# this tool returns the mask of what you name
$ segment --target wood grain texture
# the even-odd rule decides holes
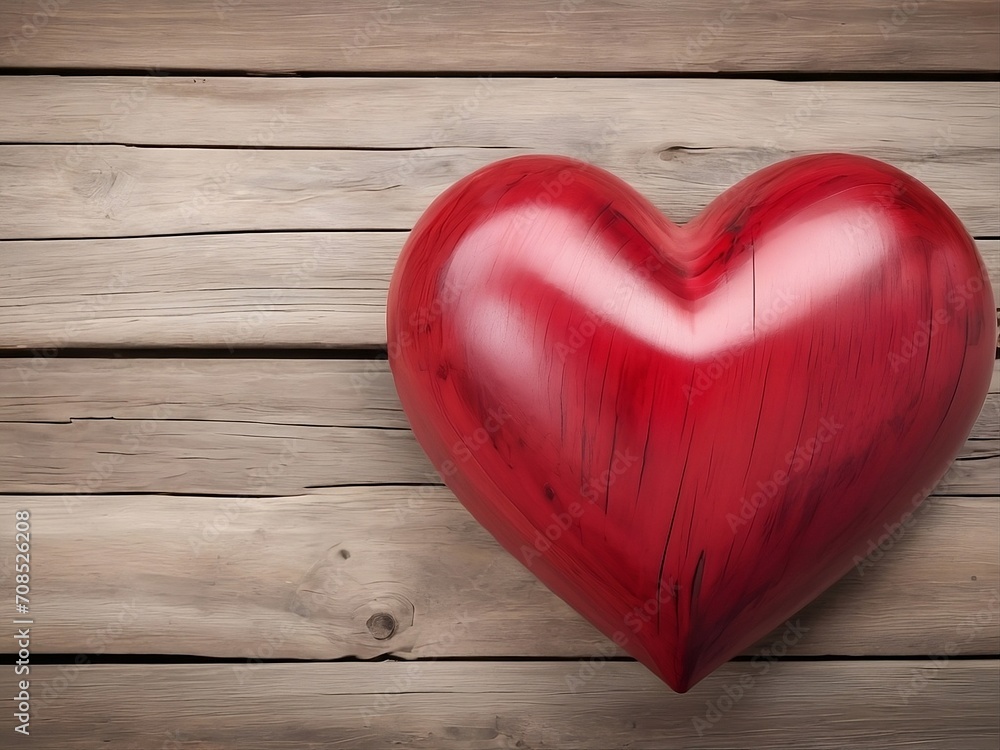
[[[33,510],[38,620],[31,645],[40,653],[230,655],[233,664],[32,666],[32,746],[76,748],[601,748],[996,748],[1000,742],[997,599],[1000,583],[1000,368],[974,433],[933,498],[875,565],[850,574],[801,615],[808,632],[793,648],[799,659],[838,653],[861,661],[731,662],[687,696],[675,696],[637,663],[600,660],[619,652],[498,548],[443,487],[408,431],[383,360],[285,359],[279,348],[384,347],[384,290],[406,231],[438,191],[481,164],[520,152],[560,152],[593,161],[627,178],[678,221],[687,218],[739,178],[786,155],[847,150],[888,160],[932,185],[976,235],[1000,300],[1000,93],[994,81],[771,81],[766,78],[858,70],[861,77],[929,78],[928,71],[997,71],[1000,21],[994,0],[802,2],[516,0],[490,5],[371,0],[341,4],[315,0],[154,0],[150,2],[25,0],[0,4],[0,68],[22,68],[0,80],[0,347],[22,357],[0,359],[0,490],[43,494],[0,495],[0,532],[9,540],[12,509]],[[62,347],[275,347],[275,359],[66,359]],[[260,659],[384,655],[419,661],[261,665]],[[630,73],[681,74],[719,71],[747,72],[756,79],[629,78]],[[427,661],[436,657],[587,657],[587,662]],[[388,610],[403,624],[386,640],[374,640],[366,618]],[[262,78],[241,72],[333,72],[331,77]],[[12,549],[0,549],[0,584],[11,590]],[[21,75],[28,69],[72,69],[87,76]],[[753,681],[727,709],[742,676]]]
[[[263,496],[296,494],[319,487],[360,484],[439,483],[438,475],[405,424],[385,362],[337,360],[145,359],[67,359],[38,357],[0,359],[0,491],[56,493],[158,492]],[[1000,495],[1000,435],[994,393],[955,463],[935,491],[945,495]]]
[[[637,663],[598,662],[592,679],[578,677],[589,666],[574,662],[475,664],[466,663],[276,664],[247,669],[221,669],[216,665],[99,665],[76,668],[63,690],[58,666],[37,668],[38,684],[52,688],[55,696],[43,708],[33,740],[45,747],[172,748],[171,742],[221,750],[294,747],[409,748],[484,750],[488,748],[678,750],[762,747],[782,749],[858,747],[909,750],[991,750],[997,746],[1000,681],[995,661],[917,661],[729,664],[686,695],[671,694]],[[745,693],[710,724],[705,713],[742,684]]]
[[[455,181],[499,158],[534,152],[533,148],[440,147],[413,161],[395,151],[144,148],[104,145],[76,151],[74,146],[0,146],[0,191],[5,197],[5,211],[0,217],[0,239],[26,239],[133,236],[231,231],[256,231],[409,229],[435,197]],[[592,159],[630,183],[678,222],[687,221],[721,192],[756,169],[791,155],[785,152],[733,149],[664,151],[666,158],[649,152],[636,164],[606,157]],[[1000,165],[994,153],[976,149],[928,161],[920,154],[902,154],[886,159],[897,167],[915,172],[953,208],[973,234],[999,235],[996,194],[981,187],[1000,181]]]
[[[768,149],[792,152],[854,150],[915,155],[937,160],[959,150],[997,150],[996,127],[1000,113],[1000,91],[990,82],[876,81],[819,81],[793,82],[758,79],[721,79],[511,78],[473,75],[451,78],[413,77],[257,78],[253,77],[146,76],[0,76],[0,99],[9,104],[0,113],[0,142],[30,144],[97,144],[311,148],[432,149],[438,147],[531,148],[562,153],[614,151],[637,162],[673,146],[675,159],[683,149]]]
[[[223,0],[210,4],[193,0],[148,2],[134,9],[109,0],[98,0],[81,5],[56,0],[50,4],[29,2],[5,5],[0,15],[0,63],[6,66],[211,69],[266,71],[410,71],[414,70],[665,71],[994,70],[1000,62],[994,39],[1000,27],[993,3],[983,0],[931,0],[904,8],[889,1],[848,0],[841,3],[714,1],[675,0],[667,5],[649,0],[606,2],[513,0],[499,5],[452,2],[363,0],[345,5],[303,0],[290,5],[270,0]]]
[[[408,430],[215,422],[203,419],[168,421],[152,419],[123,424],[107,419],[80,419],[67,424],[6,424],[0,434],[0,491],[20,493],[62,493],[93,494],[113,492],[277,496],[295,494],[311,489],[349,485],[422,484],[435,482],[438,474]],[[934,493],[944,495],[996,495],[1000,463],[996,439],[967,442]]]
[[[584,657],[623,653],[552,593],[495,542],[445,488],[380,487],[330,490],[289,498],[218,498],[162,496],[54,497],[0,496],[0,529],[13,539],[13,509],[29,509],[33,529],[32,614],[44,627],[33,644],[34,653],[160,653],[221,657],[323,659],[391,654],[402,658],[543,656]],[[799,615],[805,634],[789,648],[796,655],[917,655],[943,652],[954,641],[954,654],[1000,654],[1000,505],[995,498],[933,498],[919,508],[906,526],[871,542],[872,555]],[[367,623],[376,614],[388,614],[396,620],[392,637],[377,640]],[[13,565],[0,554],[0,582],[13,587]],[[990,622],[968,629],[982,611]],[[782,629],[761,641],[765,645],[781,638]],[[111,636],[106,629],[116,621],[122,626]]]
[[[441,190],[466,173],[503,156],[533,151],[577,155],[619,173],[680,221],[689,217],[725,188],[764,165],[803,152],[847,150],[888,160],[923,179],[947,199],[974,233],[997,236],[996,191],[981,189],[1000,180],[995,133],[1000,119],[1000,93],[989,83],[824,82],[804,83],[750,81],[555,79],[343,79],[123,78],[33,76],[0,78],[0,91],[12,104],[0,117],[0,141],[30,145],[0,147],[8,209],[0,223],[2,237],[73,237],[286,229],[406,229]],[[236,150],[193,150],[176,146],[243,146]],[[155,145],[164,149],[130,149],[114,144]]]
[[[401,232],[302,232],[79,240],[0,241],[0,349],[49,349],[65,347],[151,347],[180,346],[234,349],[248,347],[385,347],[385,299],[394,264],[407,235]],[[994,297],[1000,301],[1000,240],[979,240],[978,244],[993,285]]]

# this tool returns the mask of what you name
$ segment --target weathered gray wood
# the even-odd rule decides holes
[[[618,652],[493,542],[438,481],[408,430],[384,362],[325,360],[60,359],[61,347],[382,347],[387,279],[406,230],[439,190],[472,169],[503,156],[529,152],[569,153],[616,171],[682,222],[743,175],[790,154],[843,149],[889,160],[928,182],[978,235],[1000,236],[999,91],[994,83],[494,78],[469,74],[459,79],[0,76],[0,239],[0,260],[0,348],[38,350],[0,363],[0,490],[43,493],[0,496],[0,535],[11,540],[14,509],[33,513],[32,600],[34,653],[198,654],[246,658],[237,664],[32,666],[33,744],[39,747],[203,747],[651,748],[800,747],[996,748],[999,741],[1000,572],[1000,375],[960,459],[906,532],[870,567],[854,571],[802,613],[797,656],[836,654],[869,657],[859,662],[730,663],[689,696],[674,696],[637,664],[600,660]],[[32,1],[0,5],[0,66],[302,70],[664,71],[997,70],[1000,23],[993,0],[815,3],[578,2],[466,4],[366,0],[346,6],[321,0],[155,0],[145,3]],[[259,658],[370,656],[584,656],[587,662],[502,663],[412,662],[259,665]],[[392,636],[377,640],[367,622],[381,612],[397,620]],[[980,242],[997,290],[1000,240]],[[13,588],[12,548],[0,549],[0,587]],[[929,655],[936,660],[879,661],[870,657]],[[397,482],[416,486],[308,489]],[[223,231],[240,235],[144,237]]]
[[[177,358],[161,359],[89,358],[53,358],[8,359],[0,360],[0,422],[35,422],[66,423],[82,419],[144,420],[149,419],[197,421],[208,418],[216,421],[400,429],[410,426],[398,401],[387,360]],[[998,359],[984,408],[970,435],[975,439],[989,440],[1000,436],[996,412],[1000,399],[1000,363]],[[163,401],[175,389],[174,401]]]
[[[318,487],[352,484],[417,483],[438,482],[436,473],[403,421],[385,362],[328,360],[68,359],[38,357],[0,358],[0,491],[61,493],[166,492],[201,494],[287,495]],[[947,495],[1000,494],[1000,428],[995,419],[997,396],[991,396],[984,415],[936,492]]]
[[[0,437],[0,491],[91,494],[111,492],[172,492],[214,494],[288,495],[316,487],[364,484],[434,482],[437,474],[408,430],[389,430],[373,428],[215,422],[203,419],[178,421],[148,420],[128,423],[85,419],[62,425],[14,423],[4,424]]]
[[[395,260],[407,236],[404,232],[313,232],[90,240],[0,241],[0,349],[25,348],[49,351],[61,347],[204,346],[222,348],[273,346],[316,347],[365,347],[385,345],[385,298]],[[1000,240],[979,240],[996,299],[1000,300]]]
[[[315,659],[392,654],[403,657],[594,656],[612,652],[614,646],[539,583],[521,563],[498,546],[446,489],[435,486],[332,489],[290,498],[220,498],[157,496],[108,496],[90,500],[74,496],[0,496],[0,530],[13,539],[15,509],[29,509],[32,521],[32,614],[44,627],[33,651],[58,653],[99,652]],[[951,641],[962,655],[1000,653],[1000,630],[996,623],[964,633],[963,628],[1000,595],[1000,507],[995,498],[934,498],[930,499],[896,535],[872,540],[874,554],[800,614],[807,633],[790,650],[799,655],[903,655],[943,653]],[[367,622],[378,613],[393,616],[396,628],[389,639],[377,640]],[[13,567],[6,551],[0,555],[0,582],[13,591]],[[117,620],[123,627],[112,637],[100,637]]]
[[[775,750],[878,748],[902,750],[995,750],[1000,734],[1000,681],[995,660],[960,660],[877,662],[759,662],[727,665],[684,696],[672,694],[638,663],[600,662],[593,666],[572,662],[510,663],[363,663],[239,665],[94,665],[64,670],[52,665],[33,670],[39,690],[52,689],[54,698],[38,702],[40,715],[32,723],[32,743],[40,747],[121,749],[196,746],[222,750],[303,747],[383,749],[484,750],[502,747],[571,750],[668,750],[769,748]]]
[[[536,152],[537,148],[434,147],[414,161],[397,151],[146,148],[101,145],[76,153],[73,146],[0,146],[0,191],[5,197],[5,210],[0,216],[0,239],[112,237],[203,232],[381,229],[409,229],[434,198],[459,179],[501,157]],[[592,161],[612,170],[681,222],[688,220],[724,190],[753,171],[790,154],[751,147],[646,153],[637,158],[609,153]],[[999,234],[996,192],[982,187],[1000,182],[1000,165],[995,151],[981,150],[950,153],[932,161],[917,153],[869,153],[918,174],[953,207],[972,233],[990,236]]]
[[[293,346],[308,347],[385,345],[385,302],[389,278],[407,233],[339,233],[250,234],[73,241],[0,242],[0,348],[86,346],[211,346],[218,347]]]
[[[995,151],[1000,91],[990,82],[878,81],[829,81],[785,82],[762,79],[665,79],[468,77],[450,78],[336,77],[332,78],[185,77],[148,75],[135,77],[55,76],[0,76],[0,143],[79,144],[72,152],[81,155],[89,144],[402,149],[445,147],[525,148],[602,157],[609,149],[632,161],[653,161],[644,155],[680,158],[680,149],[753,149],[767,147],[784,151],[860,150],[892,156],[911,154],[937,159],[970,149]],[[421,154],[398,155],[416,161]]]
[[[5,4],[0,11],[0,64],[25,67],[141,68],[155,66],[172,68],[271,71],[401,71],[424,70],[663,71],[994,70],[1000,62],[995,39],[1000,30],[994,5],[986,0],[932,0],[906,5],[885,1],[846,0],[838,3],[675,0],[667,5],[650,0],[607,2],[509,0],[500,4],[383,0],[360,0],[347,4],[300,0],[292,5],[271,0],[160,0],[127,7],[111,0],[92,0],[84,5],[57,1]]]

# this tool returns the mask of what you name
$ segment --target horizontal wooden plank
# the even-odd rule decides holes
[[[220,235],[101,240],[0,242],[0,348],[46,348],[72,346],[212,346],[216,347],[277,346],[323,347],[330,346],[365,347],[385,345],[385,302],[392,269],[407,234],[399,232],[335,232]]]
[[[537,151],[578,155],[619,173],[680,221],[688,219],[725,188],[761,166],[798,153],[843,149],[887,160],[923,179],[952,205],[973,233],[999,235],[996,191],[981,188],[1000,181],[995,133],[1000,121],[1000,93],[989,83],[840,82],[788,83],[765,81],[550,79],[359,79],[260,81],[248,79],[60,78],[42,76],[0,78],[0,91],[14,103],[0,121],[0,140],[11,145],[0,147],[0,187],[9,205],[0,222],[0,236],[10,238],[113,236],[222,231],[312,229],[407,229],[435,195],[461,176],[502,156]],[[244,146],[239,149],[175,148],[193,146]],[[164,148],[137,149],[115,144],[160,145]]]
[[[14,510],[29,509],[32,523],[32,614],[45,627],[32,650],[37,653],[99,652],[318,659],[389,654],[405,658],[509,656],[599,656],[615,647],[538,582],[522,564],[499,547],[444,487],[353,487],[288,498],[219,498],[160,496],[107,496],[91,501],[75,496],[0,496],[0,531],[14,538]],[[894,537],[872,540],[874,554],[800,614],[806,634],[790,648],[798,655],[903,655],[944,653],[948,643],[956,641],[955,654],[1000,654],[999,617],[959,638],[957,634],[991,604],[1000,611],[1000,506],[995,498],[934,498]],[[392,616],[396,628],[389,638],[379,640],[367,622],[379,613]],[[0,583],[14,587],[12,560],[0,568]],[[113,637],[103,637],[112,623],[120,624]]]
[[[664,5],[653,0],[585,3],[581,0],[510,0],[501,4],[434,3],[429,0],[357,0],[348,5],[302,0],[290,5],[270,0],[220,0],[212,4],[190,0],[160,0],[126,8],[111,0],[93,0],[82,6],[62,0],[5,4],[0,11],[0,64],[8,66],[87,68],[165,68],[269,71],[445,71],[453,70],[540,71],[665,71],[994,70],[1000,63],[995,38],[1000,28],[994,5],[987,0],[930,0],[905,6],[886,0],[817,4],[804,1],[751,3],[746,0],[679,1]]]
[[[289,495],[313,488],[351,484],[423,483],[438,481],[437,474],[405,425],[384,361],[228,359],[62,359],[39,356],[0,359],[0,492],[87,493],[122,492],[170,492],[194,494]],[[997,395],[991,395],[979,423],[936,492],[949,495],[997,495],[1000,472],[1000,427],[995,420]]]
[[[485,75],[453,78],[379,77],[293,78],[144,76],[0,76],[0,99],[8,105],[0,114],[0,143],[77,144],[72,154],[83,154],[90,144],[358,149],[505,148],[528,148],[601,157],[605,151],[652,169],[657,154],[677,160],[681,149],[750,149],[763,147],[790,152],[854,150],[891,157],[910,153],[909,161],[946,158],[958,151],[997,149],[996,128],[1000,112],[1000,92],[991,82],[879,81],[788,81],[737,79],[504,78]],[[421,155],[401,154],[414,162]]]
[[[857,747],[908,750],[995,750],[1000,732],[996,708],[1000,695],[996,660],[846,662],[764,662],[727,665],[686,695],[674,695],[637,663],[599,662],[591,667],[574,662],[508,663],[398,663],[273,664],[241,669],[209,665],[101,665],[33,668],[37,689],[51,688],[56,698],[36,700],[40,713],[31,723],[33,745],[66,748],[149,748],[189,746],[247,750],[286,747],[415,748],[478,750],[503,747],[572,750],[784,749]]]
[[[72,146],[0,146],[0,189],[6,209],[0,216],[0,239],[111,237],[233,231],[255,231],[409,229],[434,198],[460,178],[502,157],[537,152],[535,148],[434,147],[412,160],[398,151],[147,148],[94,145],[77,154]],[[756,148],[669,151],[645,154],[637,164],[607,157],[592,159],[623,177],[678,221],[686,221],[724,190],[754,170],[793,154]],[[907,152],[886,160],[918,174],[953,207],[972,233],[998,236],[997,193],[982,187],[1000,182],[1000,164],[994,151],[977,150],[946,155],[930,162],[922,155]]]
[[[60,347],[154,347],[177,346],[232,348],[273,346],[290,347],[385,347],[385,300],[393,266],[407,235],[402,232],[308,232],[304,233],[243,234],[125,239],[17,241],[0,242],[0,349],[33,349],[51,354]],[[978,245],[992,281],[995,299],[1000,300],[1000,240],[979,240]]]

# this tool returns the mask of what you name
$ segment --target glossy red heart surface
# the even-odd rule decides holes
[[[954,213],[924,185],[888,164],[840,153],[800,157],[765,168],[732,187],[686,225],[673,224],[625,182],[593,166],[563,157],[525,156],[497,162],[456,183],[437,199],[413,228],[391,280],[387,317],[389,360],[400,399],[419,442],[448,486],[481,524],[549,588],[680,693],[769,633],[848,571],[922,500],[942,477],[977,419],[991,380],[996,340],[995,308],[988,277],[975,245]]]

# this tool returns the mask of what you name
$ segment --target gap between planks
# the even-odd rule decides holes
[[[506,154],[549,152],[578,156],[618,173],[679,221],[686,220],[723,190],[755,170],[793,154],[845,150],[884,159],[919,177],[943,196],[976,235],[999,236],[996,192],[981,189],[1000,181],[995,133],[1000,121],[1000,93],[991,83],[895,82],[784,83],[772,81],[550,79],[200,79],[149,77],[140,81],[101,77],[0,77],[0,96],[11,104],[0,116],[0,141],[36,145],[0,146],[1,179],[8,197],[0,232],[5,238],[108,237],[256,230],[407,229],[436,195],[463,175]],[[118,146],[113,143],[160,145],[153,149]]]
[[[244,150],[175,148],[143,149],[106,145],[80,146],[0,146],[0,187],[5,197],[0,227],[1,239],[81,238],[256,231],[409,229],[438,195],[463,177],[499,159],[495,148],[455,146],[416,152],[420,156],[409,158],[385,151]],[[595,153],[587,160],[618,175],[679,223],[688,221],[719,194],[753,172],[783,159],[817,150],[792,151],[755,146],[673,151],[668,158],[644,145],[612,142],[604,153]],[[884,160],[921,179],[949,204],[973,235],[999,236],[995,193],[981,188],[1000,181],[1000,164],[995,147],[950,150],[934,158],[921,152],[855,148],[846,143],[844,150]],[[550,152],[533,145],[505,149],[504,156]],[[568,155],[586,155],[573,148]]]
[[[331,348],[385,347],[385,303],[391,272],[407,235],[403,232],[301,232],[297,233],[248,233],[160,238],[0,241],[0,329],[4,332],[0,350],[23,350],[26,357],[42,359],[65,347],[212,347],[229,351],[258,347]],[[1000,239],[978,240],[996,300],[1000,300]]]
[[[39,358],[0,358],[0,491],[38,493],[160,492],[206,494],[288,495],[328,486],[389,483],[438,484],[440,478],[412,435],[397,399],[387,362],[379,360],[100,359]],[[973,431],[936,492],[945,495],[996,495],[1000,461],[1000,394],[990,394]]]
[[[572,750],[672,750],[768,748],[790,750],[852,747],[919,750],[960,747],[964,750],[995,750],[1000,732],[1000,688],[995,661],[943,661],[939,662],[807,663],[727,664],[686,695],[675,695],[640,665],[632,663],[427,663],[248,665],[223,670],[214,665],[93,665],[74,668],[65,688],[59,666],[35,667],[37,686],[52,689],[55,699],[35,701],[39,714],[32,727],[34,741],[67,749],[157,747],[169,742],[204,745],[223,750],[303,747],[426,748],[430,750],[490,750],[500,747]]]
[[[241,658],[324,659],[392,655],[404,658],[471,657],[582,657],[623,654],[539,582],[518,558],[504,551],[445,488],[358,487],[316,491],[298,497],[215,500],[177,496],[0,496],[0,530],[13,536],[14,510],[30,509],[33,529],[32,583],[42,595],[32,599],[32,612],[46,628],[33,651],[51,653],[149,653]],[[795,617],[805,633],[789,650],[793,655],[995,655],[1000,653],[1000,505],[995,498],[932,497],[901,527],[870,539],[871,555]],[[375,615],[392,616],[395,626],[389,639],[377,638],[368,621]],[[13,555],[0,556],[0,580],[13,584]],[[781,638],[781,628],[759,645],[763,647]]]

